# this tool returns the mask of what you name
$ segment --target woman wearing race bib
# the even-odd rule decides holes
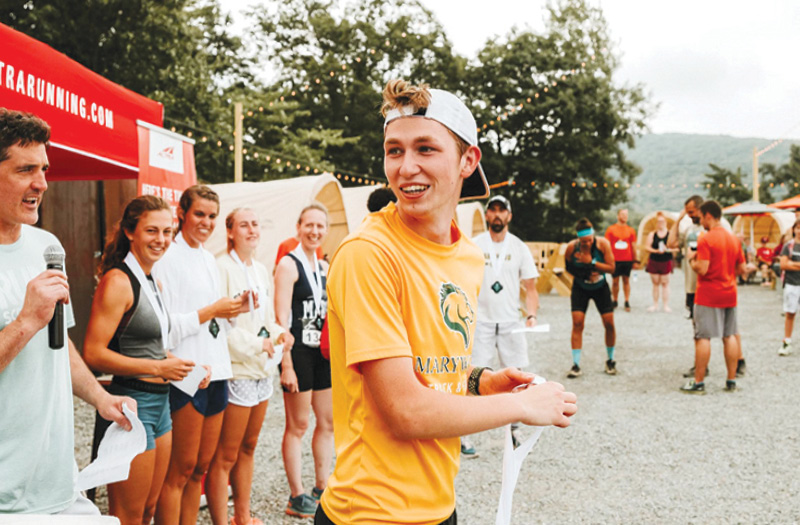
[[[105,250],[100,269],[102,276],[94,296],[91,315],[84,344],[84,359],[94,371],[115,374],[108,392],[134,398],[138,406],[138,416],[145,428],[147,439],[146,451],[133,459],[127,480],[108,485],[110,515],[118,517],[123,525],[150,523],[169,462],[172,438],[172,424],[169,408],[169,381],[183,379],[195,365],[192,361],[180,359],[168,352],[169,317],[163,305],[160,286],[151,275],[152,266],[166,251],[172,241],[172,215],[168,203],[155,196],[142,196],[131,201],[126,208],[117,233]],[[111,424],[97,415],[97,426],[104,431]]]
[[[234,514],[231,525],[263,525],[262,521],[250,515],[250,502],[255,450],[270,398],[273,392],[273,375],[283,351],[292,348],[294,338],[276,322],[273,305],[271,276],[265,266],[254,259],[260,238],[260,225],[255,212],[247,208],[238,208],[226,217],[228,252],[217,259],[223,295],[234,298],[249,290],[253,302],[251,312],[239,316],[227,339],[232,364],[233,378],[228,381],[228,405],[225,410],[220,442],[210,466],[206,482],[206,493],[212,521],[218,525],[228,525],[228,480],[233,490]]]
[[[315,252],[327,232],[328,224],[327,210],[320,204],[314,203],[303,209],[297,223],[299,246],[279,262],[275,275],[275,309],[278,321],[283,327],[290,330],[295,340],[291,352],[286,352],[280,365],[286,416],[286,425],[282,448],[284,464],[291,491],[286,510],[287,514],[300,517],[313,517],[320,497],[327,484],[333,452],[333,430],[330,363],[320,353],[320,337],[327,311],[326,278],[327,262],[317,260]],[[305,493],[301,476],[301,440],[308,427],[310,408],[314,410],[316,422],[312,443],[315,468],[315,485],[309,495]]]

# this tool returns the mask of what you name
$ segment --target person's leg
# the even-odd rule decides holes
[[[313,391],[311,401],[315,416],[316,423],[312,441],[312,451],[314,459],[315,479],[316,488],[321,491],[326,488],[331,466],[334,448],[332,413],[332,388]]]
[[[172,446],[172,433],[171,431],[156,438],[155,461],[150,491],[147,497],[142,523],[148,525],[152,522],[158,500],[166,475],[169,466]]]
[[[793,330],[793,325],[796,313],[792,313],[786,312],[785,316],[784,337],[784,341],[790,341],[792,336]]]
[[[263,401],[251,409],[250,415],[241,445],[236,463],[230,473],[230,479],[233,492],[234,512],[237,523],[242,524],[248,523],[251,517],[251,509],[250,504],[252,483],[254,467],[254,457],[255,451],[268,406],[268,401]]]
[[[184,488],[196,465],[201,438],[201,430],[203,426],[204,416],[198,412],[190,402],[171,414],[173,431],[172,436],[172,445],[169,465],[158,501],[155,516],[156,525],[173,525],[179,522],[181,511],[181,501]]]
[[[616,303],[618,302],[618,298],[620,289],[620,276],[613,276],[612,281],[612,287],[611,291],[612,295],[612,300]]]
[[[128,479],[108,485],[109,509],[109,514],[118,517],[122,525],[142,525],[146,502],[149,494],[153,477],[156,457],[156,451],[155,447],[136,456],[131,463]]]
[[[736,336],[723,337],[723,347],[727,370],[727,377],[728,381],[735,381],[738,362],[741,354],[740,346]]]
[[[659,296],[660,280],[660,276],[657,274],[650,274],[652,285],[652,291],[653,305],[647,308],[647,312],[652,312],[657,311],[658,307]]]
[[[663,308],[664,312],[671,312],[671,309],[668,304],[670,295],[669,288],[669,282],[670,278],[669,274],[660,275],[661,293]]]
[[[629,304],[631,291],[630,279],[630,275],[624,275],[622,277],[623,289],[625,300],[626,305]]]
[[[310,390],[309,391],[293,393],[284,392],[284,400],[286,421],[282,447],[283,460],[292,498],[304,493],[301,473],[302,467],[301,458],[302,454],[301,443],[302,438],[308,428],[312,394]]]
[[[200,498],[202,491],[202,481],[215,452],[218,444],[224,416],[224,411],[205,417],[202,426],[200,444],[195,467],[188,480],[183,491],[180,521],[181,525],[196,525],[199,509]]]
[[[613,348],[615,347],[616,335],[614,319],[614,315],[612,311],[601,315],[602,320],[605,332],[605,339],[606,347],[610,349],[609,359],[613,359]]]
[[[582,336],[584,328],[585,316],[585,312],[579,311],[574,311],[571,313],[572,317],[571,346],[573,353],[573,358],[574,364],[579,365],[580,363],[580,354],[582,347]]]
[[[228,482],[231,471],[236,463],[251,413],[251,408],[229,403],[224,412],[222,427],[219,443],[210,465],[205,483],[206,493],[210,517],[215,525],[227,525],[228,519]],[[249,520],[249,512],[245,517]]]
[[[702,383],[703,384],[707,366],[710,358],[710,339],[705,339],[695,338],[695,384]]]

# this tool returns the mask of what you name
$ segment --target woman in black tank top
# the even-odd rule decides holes
[[[669,305],[669,277],[672,271],[672,262],[673,256],[672,251],[667,246],[668,231],[666,218],[663,213],[657,212],[655,230],[649,233],[645,244],[645,248],[649,255],[646,271],[650,274],[653,287],[652,293],[653,299],[653,305],[647,308],[648,312],[658,311],[659,306],[659,295],[661,296],[664,312],[671,312]]]
[[[98,372],[114,374],[114,380],[108,388],[111,393],[131,397],[137,401],[137,414],[147,433],[147,450],[133,459],[129,479],[108,485],[110,515],[118,517],[123,525],[149,523],[155,511],[155,506],[168,466],[172,440],[168,401],[168,381],[183,379],[193,367],[193,363],[174,357],[166,351],[164,338],[169,331],[168,316],[160,303],[160,292],[150,274],[153,265],[168,248],[172,237],[172,216],[168,203],[154,196],[142,196],[131,201],[126,208],[117,233],[106,248],[101,265],[102,276],[95,293],[84,345],[84,359],[91,368]],[[97,422],[102,427],[111,424],[98,416]]]
[[[286,422],[282,450],[290,491],[286,512],[292,516],[313,517],[318,500],[326,486],[333,455],[333,432],[330,363],[320,352],[320,338],[327,311],[327,298],[325,287],[327,263],[316,259],[315,253],[327,232],[328,218],[326,208],[313,203],[301,212],[297,227],[300,243],[296,250],[281,259],[275,272],[275,309],[279,324],[292,332],[295,342],[291,352],[285,353],[281,366],[281,383],[283,387]],[[315,483],[310,496],[306,494],[301,477],[301,441],[309,421],[309,412],[313,406],[316,422],[313,451],[315,467]]]

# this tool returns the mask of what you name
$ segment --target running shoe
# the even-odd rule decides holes
[[[680,388],[681,392],[689,394],[704,395],[706,394],[703,382],[697,383],[692,379],[688,381],[685,385]]]
[[[462,437],[461,440],[461,454],[463,458],[468,459],[473,459],[479,457],[479,453],[478,453],[472,443],[466,438]]]
[[[734,392],[738,390],[737,384],[735,380],[726,380],[726,385],[724,389],[725,392]]]
[[[624,308],[626,312],[630,312],[631,310],[631,306],[629,302],[630,301],[625,301],[624,306]]]
[[[310,496],[318,503],[324,491],[324,489],[318,489],[315,485],[312,489]]]
[[[744,359],[739,359],[737,364],[736,375],[737,378],[745,376],[746,372],[746,364]]]
[[[787,341],[783,341],[780,348],[779,347],[778,354],[780,356],[787,356],[791,354],[791,344],[786,342]]]
[[[567,375],[567,378],[576,378],[581,376],[582,372],[580,368],[577,364],[574,364],[570,370]]]
[[[289,497],[288,503],[285,512],[289,515],[302,518],[312,518],[316,514],[317,502],[310,496],[304,493],[294,497]]]
[[[605,366],[605,373],[609,375],[617,375],[616,362],[610,359],[606,361]]]
[[[695,367],[693,366],[686,372],[683,375],[684,378],[693,378],[695,375]],[[710,374],[710,369],[708,366],[706,369],[705,376],[711,375]]]

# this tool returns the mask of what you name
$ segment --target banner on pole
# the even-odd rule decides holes
[[[194,158],[194,140],[149,124],[139,121],[138,126],[139,160],[139,172],[137,190],[138,195],[154,195],[162,198],[170,204],[174,220],[177,226],[177,208],[182,194],[185,189],[197,183],[196,169]]]

